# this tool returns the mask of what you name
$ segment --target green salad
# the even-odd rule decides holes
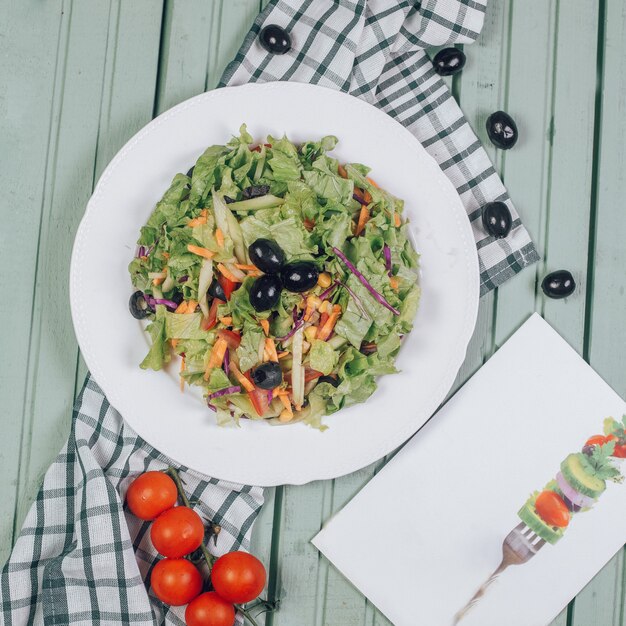
[[[376,390],[376,377],[397,372],[394,363],[403,336],[410,331],[419,304],[418,256],[407,236],[407,225],[402,218],[403,202],[368,178],[369,168],[357,163],[341,164],[327,153],[336,146],[337,138],[330,136],[296,145],[288,139],[268,136],[265,143],[255,145],[244,124],[239,135],[224,145],[210,146],[186,174],[178,173],[141,230],[136,257],[128,267],[135,290],[129,302],[130,314],[139,319],[148,318],[151,347],[140,367],[159,371],[174,358],[179,361],[181,390],[188,384],[203,387],[208,407],[216,412],[218,424],[237,422],[240,418],[261,419],[274,423],[303,422],[322,429],[321,417],[365,400]]]

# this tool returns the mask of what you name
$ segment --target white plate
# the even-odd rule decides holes
[[[79,228],[72,253],[70,285],[71,307],[76,334],[85,360],[96,381],[133,429],[154,447],[179,462],[211,476],[241,483],[259,485],[297,484],[340,476],[365,466],[392,451],[420,428],[444,399],[463,360],[476,319],[479,291],[477,255],[469,221],[456,191],[434,161],[410,133],[384,113],[356,98],[328,89],[302,84],[281,82],[221,89],[196,96],[158,117],[131,139],[114,158],[100,179]],[[197,391],[180,394],[176,363],[166,372],[143,371],[138,367],[149,346],[142,324],[130,316],[127,303],[132,290],[127,267],[134,254],[139,231],[176,172],[185,172],[208,145],[225,143],[244,121],[255,138],[286,133],[296,143],[334,133],[340,142],[333,154],[342,161],[356,161],[369,165],[378,184],[405,200],[415,245],[421,254],[423,296],[412,333],[405,340],[396,364],[402,373],[381,378],[377,392],[366,402],[324,418],[329,429],[322,433],[300,424],[273,427],[261,422],[244,422],[241,428],[219,428]]]

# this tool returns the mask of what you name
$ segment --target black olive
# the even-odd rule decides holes
[[[184,298],[183,294],[181,291],[177,291],[169,299],[174,302],[178,305],[181,304]]]
[[[314,263],[307,261],[297,261],[284,266],[281,271],[281,277],[284,287],[289,291],[299,293],[306,291],[316,285],[319,275],[319,271]]]
[[[318,379],[318,383],[328,383],[334,387],[338,387],[340,383],[339,379],[331,376],[322,376]]]
[[[267,274],[260,277],[255,280],[250,289],[249,296],[250,302],[255,310],[259,312],[271,309],[277,304],[280,298],[282,287],[279,277],[275,275],[271,275]]]
[[[482,222],[486,232],[496,238],[505,238],[509,233],[512,226],[512,217],[509,209],[505,203],[497,201],[488,203],[482,208]]]
[[[516,124],[510,115],[502,111],[496,111],[489,116],[486,121],[486,129],[490,140],[495,146],[504,150],[512,148],[516,144],[518,137],[518,130]]]
[[[152,312],[145,299],[143,292],[137,291],[131,295],[129,302],[129,309],[132,316],[136,319],[144,319]]]
[[[285,255],[281,247],[273,240],[263,238],[259,238],[249,246],[248,251],[252,263],[262,271],[269,274],[273,274],[278,273],[285,262]]]
[[[192,178],[195,166],[192,166],[188,171],[186,175],[187,177]]]
[[[269,361],[260,365],[253,370],[251,374],[253,382],[256,386],[266,390],[273,389],[281,384],[283,379],[281,367],[278,363]]]
[[[252,185],[242,190],[242,198],[245,200],[263,196],[268,194],[270,190],[270,185],[257,185],[259,186]]]
[[[559,270],[550,273],[544,278],[541,284],[542,289],[546,296],[555,299],[559,299],[567,297],[573,293],[576,287],[575,281],[571,273],[566,270]]]
[[[208,293],[211,297],[216,298],[226,303],[226,298],[225,293],[222,286],[217,279],[214,279],[210,285],[208,289]]]
[[[457,48],[451,47],[440,50],[433,59],[435,70],[440,76],[448,76],[453,75],[459,72],[464,68],[466,61],[466,57],[463,51]]]
[[[264,27],[260,32],[259,37],[259,41],[262,47],[270,53],[282,55],[289,51],[291,48],[291,38],[284,28],[273,24],[271,24]]]

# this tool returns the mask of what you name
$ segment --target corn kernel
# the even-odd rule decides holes
[[[280,413],[279,417],[279,421],[283,423],[285,423],[290,422],[293,418],[293,412],[288,410],[289,409],[285,409]]]
[[[321,304],[319,308],[319,312],[322,313],[326,312],[328,308],[329,302],[326,300],[324,300]]]
[[[317,328],[314,326],[310,326],[305,329],[304,334],[307,340],[307,341],[312,343],[315,339],[317,334]]]
[[[331,282],[331,278],[329,274],[325,272],[323,272],[319,274],[317,283],[320,287],[324,288],[328,288],[330,286]]]
[[[317,296],[312,295],[314,296],[309,296],[307,299],[307,306],[312,308],[313,309],[318,309],[321,304],[322,304],[322,300]]]

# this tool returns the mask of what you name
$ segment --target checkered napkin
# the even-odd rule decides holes
[[[486,0],[299,0],[271,0],[265,10],[259,15],[235,59],[227,68],[221,84],[226,85],[283,80],[311,83],[348,92],[382,109],[410,130],[434,158],[457,189],[470,219],[478,251],[482,294],[496,287],[539,258],[535,248],[490,160],[443,81],[435,72],[425,47],[469,43],[476,39],[483,25]],[[507,203],[513,218],[513,228],[507,238],[497,240],[486,234],[481,221],[481,207],[489,201],[501,201]],[[264,25],[276,24],[286,29],[292,40],[292,49],[284,55],[268,54],[258,43],[258,34]]]
[[[46,474],[42,487],[27,517],[9,560],[0,574],[0,625],[14,626],[30,624],[63,625],[97,624],[102,626],[171,624],[184,626],[184,607],[168,607],[156,600],[146,582],[158,558],[149,538],[150,523],[140,520],[123,509],[125,492],[133,478],[144,471],[164,469],[174,464],[136,435],[111,405],[89,375],[76,401],[69,440]],[[201,517],[222,526],[215,545],[212,539],[208,547],[217,555],[249,546],[252,525],[263,502],[262,488],[238,485],[205,477],[185,468],[178,468],[190,500]]]

